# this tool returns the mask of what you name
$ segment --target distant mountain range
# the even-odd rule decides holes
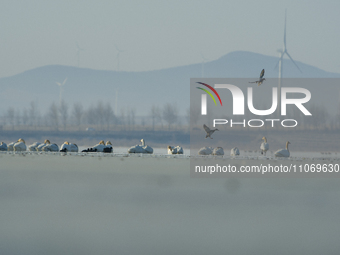
[[[104,103],[110,102],[114,110],[115,105],[116,91],[118,91],[118,109],[135,108],[137,115],[148,115],[153,104],[162,106],[166,103],[171,103],[177,106],[181,114],[185,114],[190,102],[189,97],[189,90],[190,78],[200,78],[202,74],[202,63],[159,70],[140,72],[124,72],[96,70],[69,66],[53,65],[45,66],[23,72],[13,76],[0,79],[2,112],[11,106],[18,109],[28,107],[31,101],[36,101],[41,113],[45,112],[52,102],[59,103],[59,87],[55,82],[63,82],[66,77],[68,78],[64,88],[63,98],[71,108],[74,103],[80,102],[86,108],[100,101]],[[265,77],[278,78],[278,68],[274,69],[279,58],[250,52],[238,51],[227,54],[219,59],[204,63],[204,78],[258,78],[260,72],[263,68],[266,70]],[[298,70],[290,60],[286,59],[283,62],[283,77],[298,78],[340,78],[340,74],[327,72],[318,68],[296,61],[302,72]]]

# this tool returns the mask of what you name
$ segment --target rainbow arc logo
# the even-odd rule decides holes
[[[211,90],[218,98],[221,105],[222,107],[222,102],[220,97],[219,95],[213,87],[207,84],[201,82],[197,82],[197,83],[205,86]],[[217,105],[216,101],[214,97],[210,91],[206,89],[199,87],[196,88],[199,89],[200,89],[206,92],[206,93],[210,95],[210,96],[213,100],[215,104],[216,105]]]

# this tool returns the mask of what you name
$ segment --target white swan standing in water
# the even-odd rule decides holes
[[[198,152],[199,155],[211,155],[213,151],[213,148],[211,147],[205,147],[201,148]]]
[[[36,151],[42,151],[42,149],[46,146],[50,144],[50,141],[47,139],[45,139],[44,143],[41,144],[36,147]]]
[[[48,151],[55,152],[59,152],[59,148],[57,144],[53,143],[55,144],[49,144],[42,148],[42,151],[46,151],[44,152]]]
[[[134,145],[136,146],[133,146],[128,149],[128,153],[146,153],[144,149],[143,150],[142,146],[138,145]]]
[[[26,151],[27,148],[25,143],[24,139],[20,138],[13,146],[13,150],[16,151]]]
[[[224,155],[224,151],[222,147],[218,147],[214,148],[214,149],[212,153],[212,155],[222,155],[220,156]]]
[[[55,152],[59,152],[59,149],[58,145],[54,143],[55,144],[51,144],[49,140],[47,140],[48,143],[40,149],[43,151],[48,152],[46,151]]]
[[[240,155],[239,149],[236,147],[235,147],[231,149],[230,156],[236,156]]]
[[[67,141],[65,142],[64,143],[60,148],[60,152],[78,152],[78,146],[75,144],[70,143]]]
[[[105,144],[104,140],[101,140],[99,143],[91,148],[93,151],[99,152],[103,152],[104,148],[106,147]]]
[[[145,140],[143,139],[141,139],[142,144],[141,145],[137,145],[133,146],[128,149],[128,153],[145,153],[152,154],[153,152],[153,148],[147,145],[145,145]]]
[[[168,154],[183,154],[183,148],[179,146],[170,146],[166,147],[168,148]]]
[[[265,141],[263,142],[262,143],[260,147],[262,156],[263,154],[266,155],[266,151],[270,150],[269,149],[269,143],[268,145],[267,141],[266,137],[261,138]]]
[[[77,144],[70,143],[69,146],[70,144],[70,151],[73,152],[78,152],[79,149],[78,148]]]
[[[42,143],[37,142],[33,143],[33,144],[28,146],[28,150],[31,151],[36,151],[36,148]]]
[[[1,142],[0,145],[0,151],[7,151],[8,147],[7,149],[7,144],[3,142]]]
[[[145,140],[143,139],[141,139],[142,144],[142,148],[146,151],[144,152],[147,153],[152,154],[153,152],[153,148],[147,145],[145,145]]]
[[[207,134],[205,138],[209,138],[208,137],[212,139],[214,139],[210,136],[216,131],[219,131],[217,128],[212,130],[213,129],[211,129],[204,124],[203,127]]]
[[[288,140],[286,143],[286,149],[281,149],[276,151],[274,155],[277,157],[289,157],[290,155],[289,149],[288,148],[288,144],[290,144],[290,143]]]

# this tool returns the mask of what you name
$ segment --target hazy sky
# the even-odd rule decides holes
[[[209,60],[214,60],[232,51],[245,50],[272,56],[278,56],[277,49],[281,48],[283,43],[284,13],[287,7],[287,45],[288,51],[294,59],[332,72],[340,72],[340,1],[335,0],[321,1],[283,1],[262,1],[191,0],[174,0],[170,1],[152,0],[145,1],[137,0],[115,1],[111,0],[81,1],[60,0],[56,1],[39,0],[21,1],[1,1],[0,12],[0,78],[41,66],[57,64],[77,66],[76,43],[85,50],[80,53],[80,67],[109,70],[117,70],[117,51],[115,46],[124,51],[120,56],[120,71],[142,71],[159,69],[202,62],[202,55]]]

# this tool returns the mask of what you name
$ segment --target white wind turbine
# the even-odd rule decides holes
[[[208,59],[207,60],[201,52],[202,62],[202,79],[204,76],[204,69],[205,61],[209,60]]]
[[[290,61],[291,60],[301,73],[302,73],[301,69],[298,66],[294,61],[290,55],[287,50],[286,43],[286,16],[287,11],[285,9],[285,16],[284,35],[283,47],[282,51],[281,49],[278,50],[279,54],[279,60],[276,65],[275,68],[279,65],[279,71],[278,92],[279,90],[278,98],[278,102],[279,114],[281,111],[281,95],[282,77],[282,73],[283,65],[282,61],[285,54],[289,57]]]
[[[77,42],[76,43],[76,55],[78,67],[79,69],[80,63],[80,51],[84,51],[84,49],[80,48]]]
[[[116,95],[115,104],[115,113],[117,117],[118,115],[118,90],[117,88],[115,95],[116,93],[115,97]]]
[[[120,53],[125,52],[121,50],[115,45],[116,50],[118,51],[117,56],[117,71],[119,71],[120,59],[119,60]]]
[[[67,78],[61,83],[57,82],[55,83],[59,86],[60,90],[59,101],[59,106],[61,106],[62,98],[63,87],[65,84],[67,80]]]

